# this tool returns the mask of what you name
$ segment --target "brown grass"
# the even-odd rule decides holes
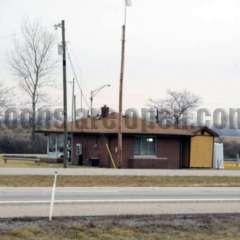
[[[0,156],[0,168],[56,168],[60,167],[60,168],[64,165],[62,164],[53,164],[38,162],[36,162],[28,160],[8,160],[6,164],[3,159]]]
[[[141,240],[208,240],[216,239],[221,240],[240,240],[240,217],[226,216],[208,216],[202,215],[200,216],[184,216],[180,218],[177,216],[136,217],[114,218],[109,217],[108,219],[90,220],[92,219],[74,220],[74,221],[65,219],[61,221],[56,219],[53,223],[42,222],[33,222],[25,223],[23,224],[18,222],[3,232],[0,228],[1,240],[18,240],[22,239],[31,240],[35,240],[39,239],[44,240],[66,240],[70,239],[75,240]]]
[[[208,187],[240,187],[240,177],[193,177],[189,176],[185,177],[181,176],[167,177],[161,176],[145,177],[141,177],[133,176],[131,177],[125,176],[65,176],[58,176],[57,187],[102,187],[106,186],[121,187],[127,186],[125,187],[193,187],[197,186]],[[52,186],[53,176],[0,176],[0,186],[5,187],[47,187]]]

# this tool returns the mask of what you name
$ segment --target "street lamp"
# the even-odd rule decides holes
[[[96,89],[91,91],[90,98],[90,104],[91,102],[90,109],[90,115],[92,118],[93,114],[93,100],[96,95],[102,90],[107,87],[111,87],[111,86],[110,84],[106,84]]]

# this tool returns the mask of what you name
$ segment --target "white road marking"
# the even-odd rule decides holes
[[[239,202],[240,204],[240,198],[226,198],[206,199],[208,198],[202,199],[187,199],[182,198],[184,199],[116,199],[110,200],[112,199],[105,199],[83,200],[55,200],[55,204],[62,204],[81,203],[130,203],[154,203],[173,202],[177,202],[175,203],[182,202]],[[41,201],[35,200],[37,201],[0,201],[0,205],[25,204],[48,204],[51,202],[47,200],[45,201]]]

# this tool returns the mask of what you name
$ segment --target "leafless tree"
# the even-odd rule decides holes
[[[10,99],[10,94],[11,90],[13,90],[12,88],[4,86],[4,85],[0,83],[0,110],[4,110],[3,109],[10,106],[11,104],[12,106],[11,97]]]
[[[46,92],[46,87],[50,85],[51,80],[49,78],[56,66],[56,61],[52,54],[53,48],[55,44],[55,40],[53,34],[41,26],[39,22],[33,22],[25,21],[22,27],[21,35],[21,39],[17,41],[14,41],[13,50],[11,53],[9,58],[10,68],[20,81],[20,86],[25,92],[31,100],[32,114],[31,124],[32,128],[32,142],[34,143],[35,139],[36,121],[36,113],[37,105],[42,98]]]
[[[158,100],[154,100],[150,99],[150,103],[149,105],[156,110],[157,116],[157,121],[159,121],[159,119],[164,118],[168,123],[173,124],[176,126],[180,126],[179,125],[182,121],[186,120],[186,116],[199,105],[200,101],[200,97],[197,96],[193,94],[186,90],[180,91],[176,91],[168,90],[167,93],[167,98]]]

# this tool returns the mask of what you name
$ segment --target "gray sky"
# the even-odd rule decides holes
[[[140,107],[145,105],[148,98],[163,98],[167,89],[172,89],[176,90],[187,89],[196,94],[200,95],[204,101],[204,106],[215,107],[240,107],[239,93],[240,87],[240,0],[234,0],[133,0],[133,7],[129,8],[128,17],[126,74],[124,90],[124,107]],[[101,92],[95,99],[95,107],[99,107],[105,103],[116,109],[118,101],[117,95],[118,91],[120,60],[121,26],[123,19],[123,0],[50,0],[0,0],[0,40],[1,44],[0,53],[0,81],[5,83],[13,82],[13,78],[9,73],[6,63],[6,53],[11,46],[12,34],[18,35],[23,18],[38,19],[45,25],[54,32],[52,25],[58,23],[61,19],[65,19],[67,24],[67,38],[72,57],[85,93],[89,97],[90,90],[98,87],[108,82],[112,87]],[[57,82],[59,86],[59,95],[62,82],[60,74]],[[68,78],[72,78],[71,72]]]

